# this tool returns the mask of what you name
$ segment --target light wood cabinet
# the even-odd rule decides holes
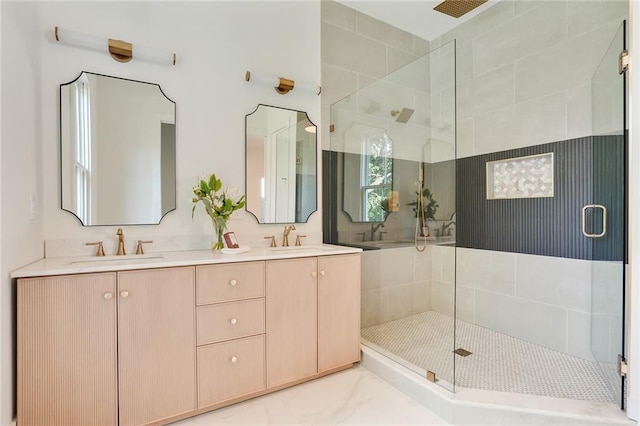
[[[317,371],[317,259],[314,257],[308,258],[268,261],[266,267],[266,302],[267,356],[267,387],[273,387],[314,375]]]
[[[198,347],[198,406],[203,407],[265,389],[265,335],[260,335],[220,343]]]
[[[160,420],[196,409],[195,318],[194,267],[118,272],[118,354],[119,388],[119,413],[120,425],[138,425]]]
[[[327,256],[318,258],[318,373],[340,366],[360,361],[360,255],[355,255]]]
[[[117,425],[116,334],[116,273],[100,274],[78,275],[21,279],[17,288],[17,411],[19,425]]]
[[[348,367],[359,360],[360,254],[337,255],[204,265],[18,279],[17,296],[18,426],[37,425],[125,425],[164,424],[310,380]]]
[[[194,267],[112,273],[60,276],[18,280],[18,425],[139,425],[167,418],[196,409],[195,368],[195,310]]]

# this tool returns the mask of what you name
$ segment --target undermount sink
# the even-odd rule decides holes
[[[290,252],[313,251],[330,251],[334,250],[334,248],[317,245],[312,245],[308,246],[293,246],[275,247],[271,247],[270,250],[276,252]]]
[[[163,254],[131,254],[129,255],[119,255],[97,256],[83,257],[75,258],[70,262],[71,264],[84,263],[100,263],[114,261],[134,261],[148,259],[158,259],[163,258]]]

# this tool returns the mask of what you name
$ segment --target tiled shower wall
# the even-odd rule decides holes
[[[619,347],[621,318],[619,314],[622,297],[620,285],[612,287],[611,282],[622,283],[621,270],[619,264],[484,250],[457,248],[455,254],[456,276],[456,314],[458,319],[469,322],[562,352],[592,361],[595,354],[600,361],[614,362]],[[453,286],[454,249],[447,247],[432,247],[431,306],[433,310],[453,316],[452,298]]]
[[[455,38],[457,42],[456,69],[457,91],[457,158],[564,140],[592,135],[591,79],[611,41],[628,12],[628,2],[612,0],[590,1],[514,1],[504,0],[431,42],[432,50]],[[613,122],[612,127],[617,130],[620,124]],[[599,107],[610,107],[605,102]]]
[[[321,16],[322,20],[321,35],[322,84],[323,90],[321,99],[323,128],[321,133],[322,149],[330,149],[330,106],[334,103],[417,59],[430,51],[429,42],[409,33],[336,2],[331,0],[321,0]]]
[[[383,23],[376,24],[378,37],[386,32],[394,37],[382,41],[362,32],[357,21],[376,22],[368,17],[334,2],[322,2],[322,51],[324,93],[322,107],[324,128],[322,132],[323,149],[329,149],[329,106],[335,101],[373,82],[395,68],[392,63],[398,57],[425,54],[456,39],[456,99],[447,94],[453,88],[444,86],[440,93],[431,86],[430,108],[456,112],[457,158],[461,158],[593,135],[592,117],[599,107],[591,102],[591,78],[616,31],[627,14],[628,1],[515,1],[504,0],[437,39],[427,42],[413,38],[413,53],[408,46],[409,36]],[[592,338],[608,342],[614,347],[615,312],[620,298],[615,289],[605,287],[601,278],[617,274],[610,265],[580,260],[471,249],[458,249],[458,313],[460,318],[587,359],[591,359],[590,342]],[[454,249],[447,247],[429,247],[426,257],[410,247],[363,253],[363,327],[429,308],[452,315],[454,307]],[[599,123],[599,131],[618,128],[617,123]],[[404,48],[388,40],[404,38]],[[438,81],[439,75],[430,75],[430,82]],[[437,129],[439,121],[434,117],[433,127]],[[417,274],[424,267],[431,271]],[[608,356],[614,350],[603,349]],[[431,137],[438,138],[437,130]]]
[[[329,0],[322,0],[321,7],[322,110],[322,128],[320,134],[324,161],[328,159],[330,144],[331,105],[429,53],[429,42],[409,33],[336,2]],[[366,251],[363,255],[363,275],[362,326],[380,323],[430,309],[429,270],[430,257],[425,254],[414,254],[412,247],[403,249]],[[406,205],[411,199],[400,199],[402,211],[387,220],[386,227],[378,230],[386,232],[385,239],[407,237],[412,231],[406,228],[412,224],[413,212]],[[358,233],[370,231],[372,225],[365,223],[350,223],[338,207],[329,213],[334,215],[334,221],[340,221],[341,238],[354,242],[359,238]],[[409,126],[396,123],[390,115],[385,118],[373,117],[380,127],[395,127],[392,133],[396,150],[400,151]],[[394,174],[394,180],[403,194],[412,194],[413,182],[417,176],[417,164],[414,169],[406,167]],[[389,87],[385,97],[398,102],[399,106],[412,106],[404,97],[418,96],[405,89],[395,90]],[[419,110],[410,122],[411,130],[420,112]],[[403,159],[417,159],[420,155],[405,155]],[[421,82],[425,79],[418,76],[416,81]],[[341,198],[341,192],[332,196]],[[324,193],[325,202],[330,198]],[[408,79],[417,77],[409,74]],[[325,226],[325,235],[329,232]]]

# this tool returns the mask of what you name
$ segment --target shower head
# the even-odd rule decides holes
[[[458,18],[462,16],[486,2],[488,0],[445,0],[433,8],[434,10],[450,16],[456,18]]]
[[[396,121],[402,123],[407,123],[411,117],[415,110],[408,108],[404,108],[401,110],[392,110],[391,112],[391,116],[396,118]]]

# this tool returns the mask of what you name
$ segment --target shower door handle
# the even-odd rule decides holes
[[[585,237],[592,238],[600,238],[606,235],[607,227],[607,210],[604,205],[594,204],[586,205],[582,208],[582,232]],[[602,232],[598,234],[591,234],[587,232],[586,227],[586,213],[589,208],[598,209],[602,209]]]

